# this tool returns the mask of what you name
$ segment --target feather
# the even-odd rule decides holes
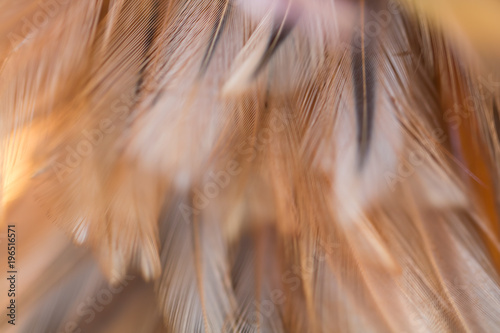
[[[19,313],[15,327],[1,321],[1,331],[45,332],[82,331],[135,332],[495,332],[500,326],[500,168],[498,55],[498,5],[492,0],[470,3],[449,1],[283,0],[166,0],[96,0],[83,2],[24,0],[0,3],[0,83],[0,224],[19,227],[17,259],[23,282],[17,285]]]
[[[375,85],[373,65],[373,41],[368,41],[366,36],[365,27],[366,20],[365,16],[366,8],[365,0],[360,0],[360,37],[361,41],[360,50],[353,51],[352,59],[352,67],[354,83],[357,123],[358,150],[359,150],[358,165],[362,167],[368,151],[371,133],[373,125],[374,102],[373,100]]]
[[[277,49],[290,33],[294,26],[298,18],[297,9],[293,8],[292,1],[289,1],[286,7],[286,11],[282,14],[282,18],[276,17],[274,21],[270,38],[266,48],[257,66],[253,75],[257,75],[260,70],[266,66],[270,59]]]
[[[213,31],[208,44],[208,47],[202,61],[202,64],[200,69],[200,73],[204,73],[207,69],[207,68],[215,50],[215,48],[220,39],[226,25],[227,21],[232,5],[230,0],[222,0],[220,6],[220,11],[221,11],[219,19],[214,26]]]

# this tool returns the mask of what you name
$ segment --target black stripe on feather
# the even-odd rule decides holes
[[[376,74],[374,59],[374,45],[375,41],[371,38],[367,38],[365,33],[366,13],[366,7],[365,0],[360,0],[360,36],[354,34],[352,40],[352,74],[354,85],[354,94],[357,125],[358,167],[361,171],[365,163],[369,152],[373,129],[373,123],[375,110]]]

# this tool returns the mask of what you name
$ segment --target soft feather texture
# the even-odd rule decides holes
[[[500,329],[499,125],[498,30],[490,23],[499,17],[493,0],[474,2],[429,1],[341,0],[316,1],[294,0],[256,1],[239,0],[45,1],[0,1],[1,15],[0,132],[2,223],[40,224],[39,229],[61,228],[75,242],[42,253],[20,257],[24,266],[46,255],[38,271],[39,279],[19,288],[27,317],[19,317],[20,332],[66,332],[68,323],[76,322],[84,332],[489,332]],[[110,284],[112,288],[132,275],[140,274],[147,283],[135,280],[89,324],[77,313],[82,300]],[[44,232],[29,241],[43,249],[53,241]]]

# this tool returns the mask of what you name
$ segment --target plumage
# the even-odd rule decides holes
[[[498,31],[499,5],[493,0],[471,2],[444,0],[253,0],[138,0],[21,0],[16,2],[0,1],[0,171],[0,224],[17,226],[19,256],[18,315],[15,328],[3,319],[0,330],[14,332],[488,332],[500,330],[500,175]],[[2,291],[2,305],[10,302]]]

